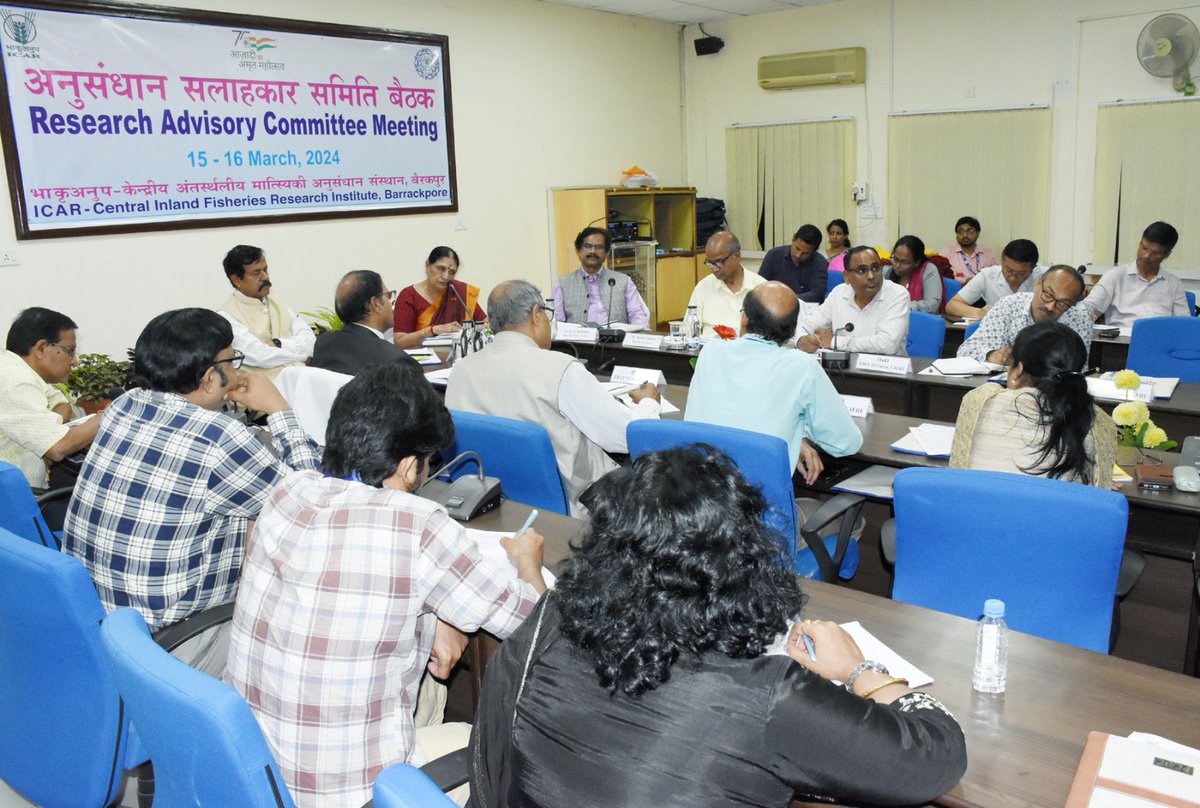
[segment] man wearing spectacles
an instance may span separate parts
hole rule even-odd
[[[1105,324],[1122,327],[1130,326],[1139,318],[1170,316],[1191,316],[1184,288],[1179,278],[1173,274],[1161,269],[1161,264],[1171,254],[1179,238],[1177,230],[1167,222],[1157,221],[1146,228],[1139,243],[1135,262],[1107,271],[1084,300],[1094,319],[1104,316]]]
[[[232,325],[234,336],[233,347],[245,354],[247,370],[264,373],[273,380],[284,366],[303,365],[311,358],[316,338],[309,326],[288,307],[270,295],[271,283],[266,256],[261,248],[247,245],[238,245],[229,251],[223,261],[223,269],[234,291],[217,311]]]
[[[715,333],[714,326],[723,325],[735,331],[739,331],[743,304],[748,291],[767,281],[757,273],[747,271],[742,267],[740,242],[732,232],[720,231],[711,236],[705,246],[705,266],[713,273],[697,283],[688,302],[689,307],[696,306],[704,334],[711,336]]]
[[[577,235],[574,244],[580,263],[578,270],[558,278],[552,289],[557,321],[604,326],[613,323],[626,323],[645,329],[649,323],[648,309],[636,287],[624,273],[617,272],[604,266],[611,247],[610,235],[607,230],[597,227],[587,227]]]
[[[356,375],[368,366],[398,363],[411,363],[416,367],[416,361],[386,337],[385,332],[393,325],[395,292],[389,291],[378,273],[370,270],[354,270],[342,277],[335,291],[335,312],[344,324],[340,330],[325,332],[317,338],[313,354],[312,366],[349,375]]]
[[[956,278],[962,281],[968,281],[976,275],[984,268],[1001,264],[993,250],[976,244],[982,229],[979,220],[972,216],[963,216],[955,224],[955,244],[944,250]]]
[[[319,455],[284,398],[265,375],[239,372],[244,356],[232,348],[233,332],[227,321],[211,310],[192,308],[165,312],[145,327],[135,345],[134,371],[139,387],[118,398],[108,409],[75,486],[65,524],[63,549],[84,562],[105,608],[136,607],[153,629],[161,628],[234,598],[247,533],[277,483],[292,470],[319,469]],[[224,669],[228,622],[178,647],[173,653],[195,667],[217,676]],[[278,456],[243,422],[221,411],[227,401],[268,414],[267,425]]]
[[[859,245],[846,252],[844,276],[845,282],[834,287],[824,301],[812,313],[800,315],[797,332],[804,332],[797,341],[797,347],[810,353],[822,348],[876,354],[905,356],[909,320],[909,294],[906,288],[885,279],[882,261],[874,249]]]
[[[0,357],[0,459],[18,466],[33,489],[45,489],[49,484],[48,464],[60,461],[89,445],[97,429],[99,418],[95,417],[75,426],[66,425],[74,416],[66,396],[53,385],[64,382],[77,362],[76,324],[66,315],[44,308],[32,307],[20,312],[8,332],[5,351]]]
[[[946,305],[946,313],[950,315],[980,319],[985,316],[993,304],[1014,293],[1032,291],[1034,282],[1045,272],[1046,267],[1038,265],[1039,252],[1035,243],[1027,239],[1015,239],[1007,244],[1003,250],[1000,265],[986,267],[966,283],[962,288]]]
[[[1086,349],[1090,346],[1092,335],[1092,321],[1086,307],[1080,304],[1084,290],[1083,278],[1073,267],[1059,264],[1051,267],[1034,283],[1033,292],[1011,294],[993,305],[973,335],[958,348],[957,355],[1002,365],[1010,365],[1012,344],[1021,330],[1037,322],[1058,321],[1069,327],[1082,338]]]
[[[822,233],[814,224],[804,224],[797,230],[790,245],[775,247],[767,251],[759,268],[759,274],[764,280],[781,282],[790,287],[801,301],[819,303],[824,299],[828,276],[828,261],[818,251],[822,241]]]

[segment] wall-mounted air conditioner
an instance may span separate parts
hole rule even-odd
[[[835,84],[862,84],[865,80],[865,49],[861,47],[760,57],[758,64],[758,84],[765,89],[778,89]]]

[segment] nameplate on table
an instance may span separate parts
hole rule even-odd
[[[624,337],[622,345],[626,347],[639,348],[653,350],[661,350],[664,335],[649,333],[627,333]]]
[[[850,415],[857,418],[866,418],[875,411],[871,397],[849,395],[843,394],[841,397]]]
[[[860,370],[906,375],[912,371],[912,363],[909,357],[869,354],[857,354],[855,369]]]
[[[1154,386],[1152,382],[1143,381],[1137,390],[1128,390],[1117,388],[1115,382],[1111,379],[1088,377],[1086,380],[1088,391],[1095,398],[1107,401],[1121,402],[1126,401],[1139,401],[1151,404],[1154,398]]]
[[[610,378],[611,382],[619,382],[630,385],[631,389],[648,382],[658,387],[661,393],[665,393],[667,383],[664,374],[661,370],[638,368],[617,365],[613,368]]]
[[[557,330],[554,338],[562,341],[586,343],[596,343],[598,336],[598,329],[574,323],[561,322],[557,324]]]

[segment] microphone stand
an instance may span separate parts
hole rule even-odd
[[[831,348],[822,350],[820,360],[822,367],[827,370],[836,369],[841,370],[849,368],[850,360],[850,352]],[[847,322],[841,327],[834,330],[831,345],[836,345],[836,338],[839,332],[851,333],[854,329],[853,323]]]
[[[598,341],[602,344],[608,342],[621,342],[623,339],[623,332],[619,329],[611,328],[612,318],[612,297],[616,282],[615,278],[610,277],[608,280],[609,294],[606,315],[606,325],[602,328],[598,329]]]

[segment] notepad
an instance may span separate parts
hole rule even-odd
[[[1098,732],[1090,732],[1073,783],[1065,804],[1066,808],[1146,808],[1150,806],[1174,806],[1178,808],[1200,808],[1200,752],[1166,740],[1137,733],[1127,739]]]
[[[498,564],[507,569],[512,569],[515,578],[517,569],[508,556],[499,540],[503,536],[511,536],[512,532],[496,531],[485,531],[466,527],[466,534],[477,546],[482,557]],[[543,566],[542,571],[543,578],[548,588],[553,588],[557,579],[552,572]]]
[[[857,621],[839,624],[854,640],[866,659],[877,661],[884,665],[892,676],[907,679],[911,688],[921,688],[934,682],[933,678],[918,668],[873,635]],[[765,653],[769,655],[786,655],[786,645],[793,624],[789,623],[787,629],[777,637],[774,643]],[[819,660],[820,652],[819,646],[816,650]],[[835,680],[835,684],[843,684]]]
[[[890,448],[900,452],[935,457],[949,457],[951,450],[955,430],[953,426],[923,423],[918,426],[910,428],[910,432],[891,444]]]
[[[895,476],[899,469],[893,467],[878,465],[871,465],[862,471],[831,487],[835,491],[842,491],[885,499],[893,499],[893,484]]]

